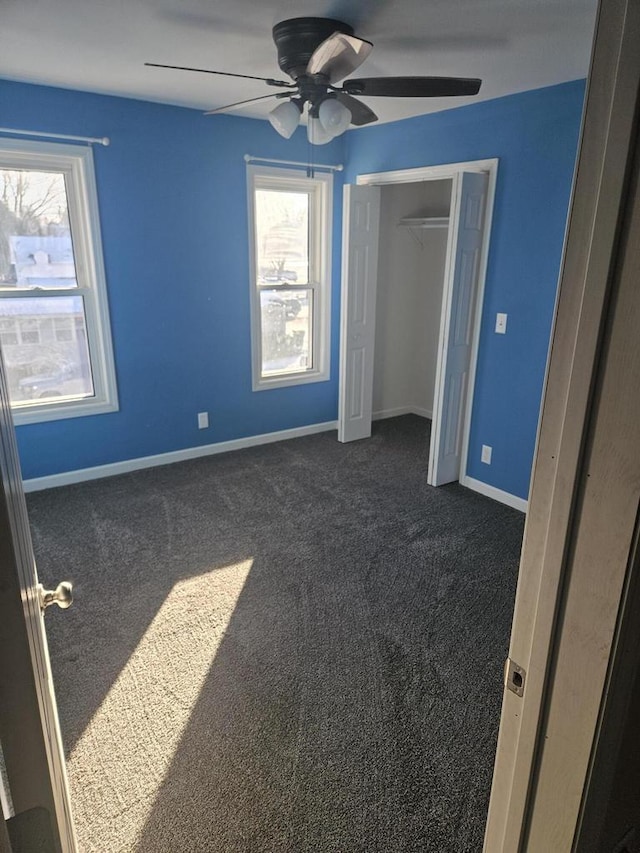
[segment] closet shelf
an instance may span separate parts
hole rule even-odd
[[[438,228],[446,228],[449,224],[449,217],[405,217],[400,220],[398,224],[401,227],[425,229]]]
[[[410,234],[422,249],[424,249],[424,244],[422,239],[417,232],[432,229],[444,229],[448,228],[449,222],[449,217],[434,217],[403,217],[397,224],[397,226],[409,229]]]

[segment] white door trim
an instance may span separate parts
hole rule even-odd
[[[365,185],[384,185],[425,181],[450,179],[465,172],[486,172],[488,176],[487,199],[486,204],[484,230],[481,252],[479,277],[477,287],[468,384],[465,403],[460,470],[460,477],[466,477],[469,446],[470,431],[482,316],[493,216],[499,158],[487,159],[404,169],[377,173],[368,173],[357,176],[355,183]]]
[[[598,713],[620,596],[620,561],[625,567],[628,553],[621,555],[620,523],[608,524],[613,504],[605,488],[599,494],[605,508],[597,523],[591,521],[591,547],[616,540],[599,566],[596,580],[588,560],[577,560],[580,526],[586,503],[580,492],[593,471],[595,484],[620,484],[619,492],[635,483],[636,471],[628,465],[623,475],[612,469],[603,476],[585,450],[595,446],[595,435],[587,436],[599,396],[595,391],[600,365],[607,362],[603,323],[610,309],[612,280],[619,269],[619,243],[628,192],[627,165],[637,147],[637,100],[640,89],[640,54],[637,49],[640,7],[635,0],[601,0],[561,275],[521,561],[509,655],[526,673],[523,696],[505,688],[484,849],[488,853],[544,850],[565,853],[574,849],[573,840],[589,758],[592,751]],[[608,456],[624,460],[617,442],[636,433],[619,427],[638,401],[620,396],[618,431],[608,430]],[[561,675],[568,659],[572,678]]]
[[[442,180],[449,179],[462,172],[476,172],[481,171],[491,173],[492,170],[497,172],[498,158],[459,162],[446,164],[416,167],[376,173],[366,173],[357,176],[356,183],[366,185],[379,185],[416,182],[432,180]]]

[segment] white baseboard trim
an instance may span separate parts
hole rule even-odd
[[[430,419],[432,418],[432,412],[426,409],[410,405],[390,409],[375,411],[372,415],[372,420],[375,421],[409,414],[413,414]]]
[[[414,406],[412,409],[412,413],[418,416],[432,420],[433,414],[432,416],[432,411],[425,408],[418,407]]]
[[[507,505],[520,511],[526,513],[528,509],[528,501],[512,494],[467,476],[461,476],[459,480],[461,485]]]
[[[30,479],[23,482],[24,492],[32,492],[116,475],[143,469],[246,448],[310,435],[337,429],[337,421],[331,421],[211,444],[194,447],[97,466]]]

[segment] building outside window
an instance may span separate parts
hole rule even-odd
[[[324,174],[309,178],[298,171],[249,166],[247,170],[249,194],[253,375],[253,389],[258,390],[319,381],[329,378],[330,312],[330,293],[332,176]]]
[[[117,398],[91,149],[57,144],[0,140],[0,341],[15,423],[26,423],[117,410]]]

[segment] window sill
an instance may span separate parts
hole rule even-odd
[[[92,400],[62,404],[45,404],[23,409],[12,409],[13,422],[15,426],[94,415],[115,412],[120,409],[117,401]]]
[[[327,381],[329,380],[329,375],[328,371],[315,371],[302,374],[289,375],[280,377],[266,378],[262,378],[253,383],[253,391],[261,391],[273,389]]]

